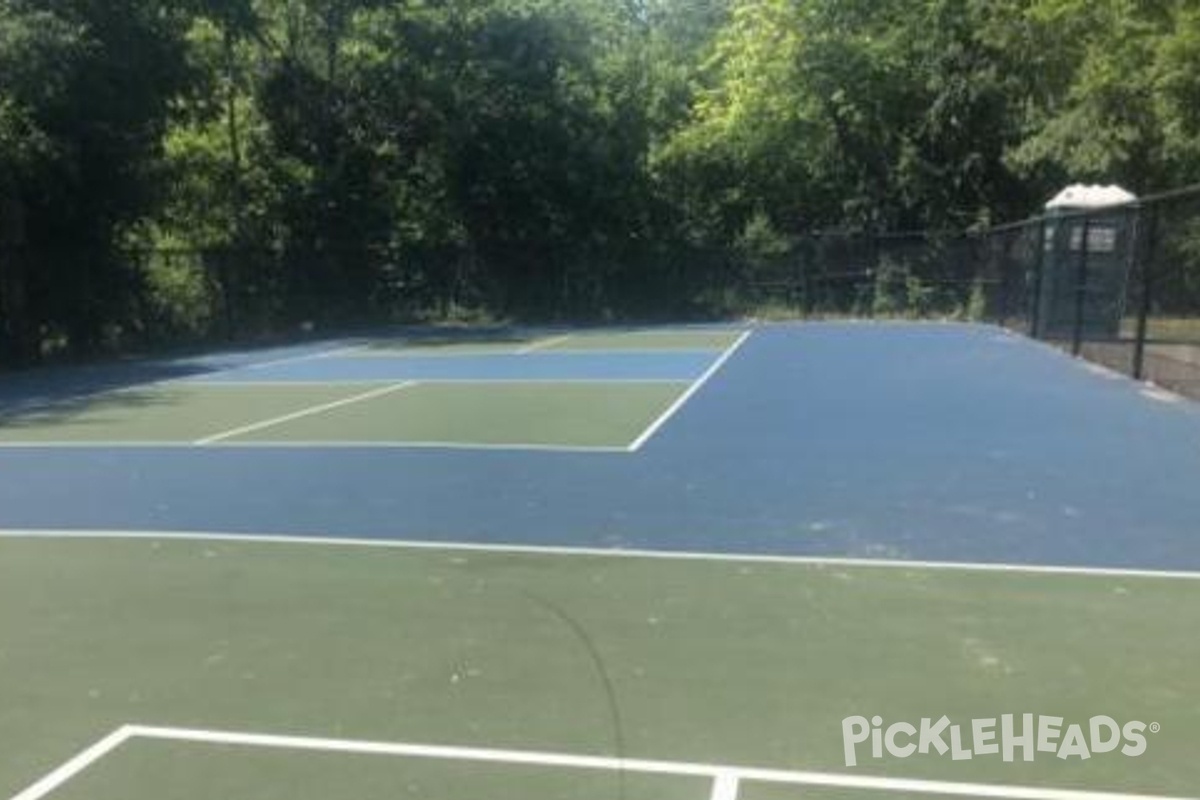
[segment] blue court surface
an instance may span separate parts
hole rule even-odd
[[[813,323],[698,329],[728,339],[695,346],[670,339],[676,349],[593,341],[591,347],[493,352],[372,351],[360,340],[17,376],[3,398],[10,410],[166,385],[178,389],[330,384],[346,392],[313,408],[354,403],[374,385],[414,381],[426,389],[463,382],[472,402],[455,425],[475,424],[497,400],[483,392],[489,382],[566,385],[664,385],[612,423],[614,447],[551,446],[520,448],[541,411],[519,424],[520,434],[491,444],[413,442],[424,446],[373,447],[376,428],[348,443],[325,431],[246,447],[194,447],[171,441],[22,442],[0,448],[0,528],[219,532],[577,547],[1190,570],[1200,569],[1200,407],[1096,370],[1048,348],[997,328],[967,324]],[[571,399],[572,407],[609,407],[608,394]],[[459,394],[425,403],[456,408]],[[361,420],[330,416],[329,426],[360,424]],[[378,408],[378,420],[407,412]]]
[[[396,332],[381,336],[12,375],[0,391],[0,797],[9,800],[396,800],[925,800],[949,796],[1016,800],[1179,800],[1195,796],[1200,552],[1200,406],[1134,383],[998,328],[967,324],[811,323],[564,331]],[[943,718],[970,737],[967,750],[880,751],[867,738]],[[986,751],[988,729],[1012,752],[1037,721],[1065,731],[1017,760]],[[1067,749],[1088,731],[1090,752]]]

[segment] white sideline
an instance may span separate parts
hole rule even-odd
[[[414,385],[414,381],[404,381],[377,388],[342,399],[313,406],[294,412],[227,430],[196,440],[193,445],[209,445],[244,434],[260,430],[356,403],[383,396]]]
[[[480,543],[426,540],[347,538],[296,535],[247,534],[192,531],[53,529],[0,529],[0,539],[127,540],[189,541],[366,548],[512,555],[559,556],[644,560],[853,568],[946,571],[1090,577],[1200,580],[1200,571],[1028,564],[999,562],[968,562],[864,558],[858,557],[752,554],[688,551]]]
[[[627,449],[631,452],[637,452],[660,429],[708,382],[745,342],[752,335],[752,330],[745,330],[709,367],[704,373],[653,422],[643,432]]]
[[[1181,797],[1082,790],[885,777],[839,773],[762,768],[535,751],[309,737],[139,725],[128,725],[116,730],[10,800],[41,800],[61,785],[124,742],[134,738],[219,745],[405,757],[533,766],[615,771],[683,777],[706,777],[714,782],[711,800],[736,800],[739,783],[744,782],[906,792],[1005,800],[1189,800]]]

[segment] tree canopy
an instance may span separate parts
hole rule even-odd
[[[318,319],[344,322],[472,306],[523,316],[643,313],[670,308],[669,295],[690,270],[720,269],[708,255],[822,230],[969,229],[1025,215],[1068,180],[1119,182],[1140,193],[1200,180],[1200,9],[1187,0],[233,0],[0,0],[0,358],[32,359],[56,346],[80,352],[151,333],[203,333],[219,315],[253,311],[252,328]]]

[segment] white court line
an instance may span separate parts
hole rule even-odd
[[[1187,401],[1183,396],[1150,381],[1144,381],[1145,385],[1140,391],[1143,396],[1149,399],[1159,402],[1169,404],[1181,404]]]
[[[380,397],[414,385],[413,381],[405,381],[378,388],[342,399],[313,406],[294,412],[220,432],[195,441],[194,445],[210,445],[237,436],[271,427],[338,408]]]
[[[357,448],[387,450],[405,450],[508,451],[566,453],[602,453],[629,454],[625,446],[547,444],[518,442],[508,443],[438,441],[354,441],[350,440],[334,441],[301,441],[274,441],[219,442],[211,446],[229,449],[243,448],[252,449],[287,448],[318,449],[342,449]]]
[[[349,346],[339,343],[337,346],[308,353],[282,357],[258,362],[251,362],[218,369],[208,374],[219,374],[244,370],[252,370],[317,359],[342,355],[362,348],[364,345],[355,345]],[[172,381],[185,379],[169,379]]]
[[[694,396],[732,356],[752,334],[752,330],[745,330],[709,367],[704,373],[653,422],[628,447],[629,452],[636,452]]]
[[[1046,565],[1035,564],[882,559],[828,556],[801,556],[637,549],[479,543],[427,540],[345,538],[279,534],[247,534],[187,531],[55,529],[0,529],[0,539],[125,540],[160,540],[344,547],[506,555],[559,556],[617,559],[771,565],[876,569],[920,570],[1115,578],[1139,578],[1200,581],[1200,571]]]
[[[566,334],[537,340],[516,350],[516,354],[521,355],[527,354],[550,347],[558,343],[564,342],[571,338],[571,334]]]
[[[42,395],[27,399],[2,410],[23,414],[92,399],[143,391],[159,387],[207,383],[205,379],[215,375],[316,359],[353,349],[339,345],[334,348],[269,360],[213,369],[208,372],[155,379],[124,386],[117,386],[90,391],[57,395]],[[147,362],[153,365],[184,365],[195,362],[197,358],[181,358],[173,360],[158,360]],[[206,357],[219,357],[220,354]]]
[[[542,767],[609,771],[712,779],[714,783],[713,800],[735,800],[740,781],[776,784],[906,792],[1005,800],[1188,800],[1183,797],[1041,787],[899,778],[811,771],[803,771],[536,751],[325,738],[137,725],[122,728],[11,800],[38,800],[121,743],[134,738],[216,745],[416,758]]]
[[[721,347],[665,347],[608,346],[604,347],[568,347],[556,348],[551,352],[555,355],[639,355],[643,354],[658,355],[702,355],[720,351]],[[425,358],[434,359],[449,359],[489,357],[500,357],[527,354],[538,351],[492,349],[488,350],[467,351],[459,350],[452,352],[439,353],[434,350],[423,350],[419,349],[411,351],[396,350],[392,352],[373,350],[358,354],[358,358],[396,359],[400,360]]]
[[[1067,349],[1056,345],[1050,340],[1043,340],[1007,329],[1002,330],[1014,339],[1036,345],[1071,363],[1089,373],[1108,380],[1121,381],[1134,386],[1143,397],[1157,402],[1171,404],[1188,404],[1188,399],[1184,396],[1144,378],[1140,380],[1098,362],[1091,361],[1084,355],[1075,356]]]
[[[54,791],[75,776],[122,744],[131,737],[131,729],[127,725],[110,733],[11,798],[11,800],[40,800]]]
[[[369,344],[360,343],[330,350],[321,352],[318,357],[323,358],[350,356],[371,349]]]
[[[668,384],[687,385],[691,382],[685,378],[476,378],[469,377],[457,378],[437,377],[433,378],[422,377],[417,380],[424,385],[453,384],[499,384],[503,385],[540,384],[610,384],[626,385],[653,384]],[[235,380],[207,380],[202,378],[190,380],[189,384],[204,387],[228,387],[239,388],[283,387],[380,385],[396,383],[397,377],[376,379],[296,380],[283,379]]]
[[[733,772],[723,772],[715,776],[710,800],[737,800],[740,782],[738,774]]]
[[[607,453],[629,455],[627,446],[573,445],[516,442],[510,443],[435,441],[314,440],[246,441],[219,440],[207,443],[182,441],[130,440],[111,441],[93,440],[66,441],[54,440],[41,441],[26,440],[22,441],[0,441],[0,450],[70,450],[74,449],[163,450],[193,449],[199,446],[211,449],[238,450],[298,449],[333,450],[359,449],[378,450],[418,450],[496,451],[571,453]]]

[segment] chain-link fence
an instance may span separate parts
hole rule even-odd
[[[748,312],[810,317],[922,318],[939,317],[982,319],[996,316],[1001,276],[978,270],[977,241],[965,235],[921,232],[893,234],[834,232],[805,236],[791,242],[786,252],[768,260],[749,259],[731,266],[730,304]]]
[[[1002,316],[1017,329],[1131,377],[1152,382],[1191,397],[1200,398],[1200,190],[1184,190],[1119,206],[1048,215],[981,234],[981,270],[1003,275],[1010,286]]]
[[[731,316],[929,318],[991,321],[1051,343],[1130,376],[1200,399],[1200,188],[1196,188],[1102,209],[1050,214],[978,232],[872,234],[840,231],[770,240],[762,247],[701,248],[664,245],[617,258],[518,253],[497,261],[458,247],[423,250],[355,248],[315,252],[277,249],[137,249],[103,253],[87,248],[0,248],[0,363],[29,362],[58,350],[121,349],[344,329],[397,321],[487,317],[537,321],[660,320]]]

